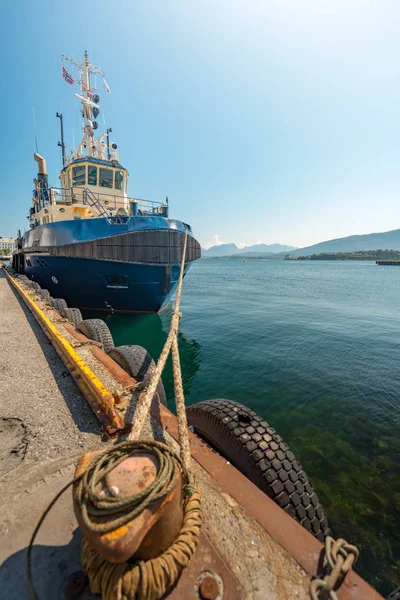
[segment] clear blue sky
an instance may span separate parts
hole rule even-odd
[[[277,242],[302,246],[330,238],[400,228],[400,4],[394,0],[146,0],[77,2],[10,0],[1,6],[1,173],[0,235],[8,236],[25,227],[35,172],[32,109],[35,105],[39,152],[47,158],[50,181],[57,186],[60,164],[59,123],[54,114],[63,106],[67,145],[71,148],[73,128],[78,141],[77,101],[72,97],[73,89],[61,79],[61,54],[80,56],[86,47],[94,63],[104,69],[112,95],[100,90],[102,106],[121,153],[121,161],[131,173],[130,194],[161,201],[168,194],[172,216],[190,222],[203,246],[209,246],[216,240],[240,243]]]

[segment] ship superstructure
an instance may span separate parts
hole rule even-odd
[[[91,77],[95,74],[104,78],[103,71],[91,64],[85,51],[83,61],[65,58],[76,67],[80,76],[76,79],[63,67],[63,76],[69,84],[77,83],[80,87],[79,93],[74,94],[81,103],[82,141],[66,156],[63,135],[63,116],[57,113],[61,123],[61,142],[63,165],[60,175],[60,186],[54,187],[49,185],[45,159],[36,152],[34,157],[39,166],[29,216],[30,228],[19,241],[19,248],[14,256],[15,267],[48,289],[53,296],[64,298],[76,307],[101,310],[139,312],[158,312],[168,301],[175,289],[182,253],[184,236],[188,231],[188,244],[186,258],[186,270],[201,254],[200,245],[194,238],[189,225],[169,217],[168,199],[162,203],[139,199],[128,195],[129,171],[120,164],[117,146],[109,137],[111,129],[99,135],[96,118],[100,110],[100,96],[91,87]],[[105,88],[109,91],[108,85],[104,79]]]

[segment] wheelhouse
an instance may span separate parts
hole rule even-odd
[[[89,188],[94,193],[102,194],[120,198],[127,197],[128,189],[128,181],[129,173],[116,161],[107,161],[89,157],[77,159],[63,169],[60,175],[60,183],[62,189],[84,189]]]

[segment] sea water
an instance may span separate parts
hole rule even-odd
[[[249,406],[268,421],[290,446],[302,464],[324,505],[334,536],[343,537],[360,547],[361,553],[357,568],[360,574],[385,595],[400,582],[400,268],[365,262],[256,260],[206,259],[193,264],[184,281],[181,308],[182,314],[179,342],[186,399],[189,404],[212,398],[230,398]],[[171,314],[169,306],[159,315],[130,316],[114,315],[106,318],[116,345],[141,344],[157,359],[167,335]],[[172,370],[169,362],[163,378],[169,400],[173,400]]]

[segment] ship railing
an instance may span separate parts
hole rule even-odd
[[[67,188],[51,187],[41,190],[39,194],[39,204],[41,208],[51,205],[57,205],[62,204],[71,205],[80,203],[91,207],[96,212],[96,216],[103,216],[106,214],[125,214],[129,216],[168,216],[168,204],[140,198],[117,195],[110,193],[103,193],[93,192],[90,188],[76,187]]]
[[[153,215],[162,214],[165,212],[166,204],[146,199],[115,195],[108,193],[100,193],[94,192],[89,189],[85,189],[83,195],[83,202],[86,204],[98,203],[101,207],[109,211],[117,213],[125,210],[128,214],[147,215]]]

